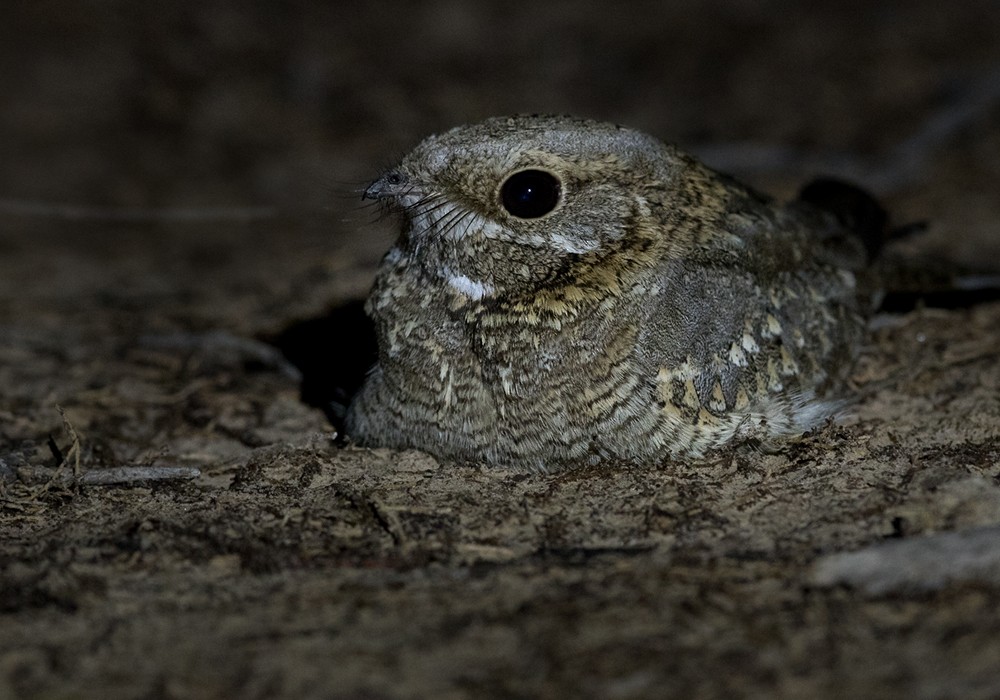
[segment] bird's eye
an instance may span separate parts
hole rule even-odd
[[[527,169],[512,174],[501,186],[500,195],[503,208],[512,216],[523,219],[532,219],[542,217],[555,209],[559,202],[561,194],[561,183],[553,174],[541,170]]]

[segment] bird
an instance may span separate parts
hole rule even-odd
[[[348,408],[343,428],[356,445],[420,450],[446,461],[544,472],[595,464],[662,465],[705,458],[740,445],[777,451],[826,423],[849,403],[848,380],[879,291],[869,272],[886,236],[888,216],[876,200],[856,185],[833,179],[814,180],[792,201],[779,202],[646,133],[614,124],[561,115],[519,115],[491,118],[428,137],[366,188],[363,195],[399,217],[399,237],[380,262],[365,308],[375,328],[378,357]]]

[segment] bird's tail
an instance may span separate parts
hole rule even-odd
[[[807,184],[799,193],[799,200],[820,209],[834,214],[844,228],[855,233],[863,243],[869,262],[875,259],[889,239],[895,236],[888,228],[889,220],[888,214],[874,197],[859,187],[844,181],[833,178],[824,177],[816,179]]]
[[[1000,265],[986,265],[974,268],[931,255],[901,254],[890,245],[922,233],[929,227],[924,221],[890,227],[889,216],[876,199],[861,188],[838,179],[824,177],[812,181],[801,190],[798,200],[835,215],[840,225],[862,241],[870,265],[874,263],[874,284],[880,290],[878,306],[884,311],[903,312],[918,306],[929,306],[943,308],[962,308],[1000,299]]]

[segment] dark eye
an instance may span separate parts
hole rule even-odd
[[[500,192],[503,208],[513,216],[524,219],[532,219],[541,217],[555,209],[559,202],[561,191],[560,181],[549,172],[538,170],[523,170],[513,174],[503,184]]]

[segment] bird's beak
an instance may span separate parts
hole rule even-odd
[[[384,173],[367,187],[362,195],[362,199],[370,199],[375,200],[391,198],[397,198],[406,193],[412,189],[412,185],[408,177],[398,170],[391,170]]]

